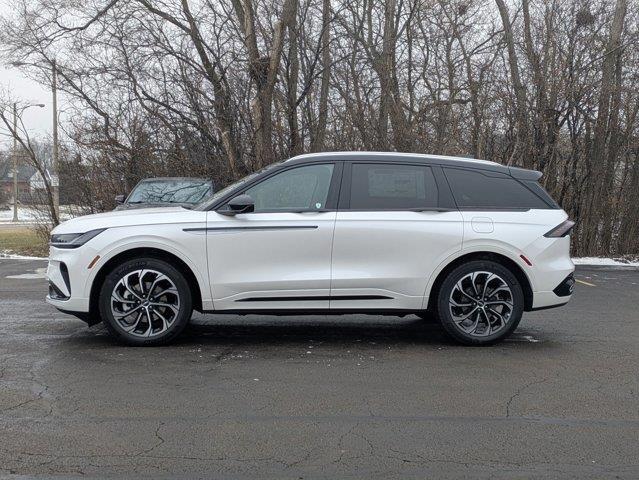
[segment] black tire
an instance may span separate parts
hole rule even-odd
[[[522,287],[514,274],[504,265],[488,260],[476,260],[460,266],[451,271],[444,280],[439,290],[437,298],[437,308],[440,321],[445,330],[453,339],[462,344],[474,346],[495,344],[510,335],[517,327],[522,317],[524,308],[524,297]],[[510,290],[510,297],[512,301],[512,308],[504,306],[499,307],[504,315],[493,313],[494,300],[500,300],[500,296],[508,296],[507,290],[493,295],[490,305],[483,297],[471,300],[469,295],[462,293],[457,286],[458,282],[466,282],[477,283],[480,288],[482,279],[492,278],[482,272],[496,275],[491,281],[485,282],[489,284],[488,293],[498,288],[490,289],[494,283],[501,279]],[[456,307],[451,304],[451,295],[458,295],[469,303],[469,307]],[[468,330],[478,323],[482,326],[480,333],[490,332],[484,336],[477,333],[470,333],[464,329],[464,323],[471,323]],[[459,319],[468,314],[473,308],[477,309],[477,313],[471,315],[470,319],[459,323]],[[493,320],[500,328],[491,334]],[[456,323],[451,310],[459,313]],[[465,291],[473,293],[468,287]],[[477,323],[472,320],[479,318]],[[474,272],[476,277],[471,277]],[[504,312],[509,309],[508,313]]]
[[[143,257],[138,259],[128,260],[117,266],[106,276],[100,291],[99,304],[100,314],[109,332],[119,341],[128,345],[137,346],[152,346],[168,344],[180,334],[189,322],[193,311],[191,290],[187,281],[181,272],[165,261],[150,257]],[[177,296],[177,305],[170,308],[160,307],[155,304],[150,304],[146,308],[142,305],[135,307],[143,311],[140,329],[146,324],[151,324],[150,336],[146,337],[134,330],[133,333],[127,332],[124,326],[116,320],[112,307],[112,296],[117,285],[128,297],[127,303],[133,304],[129,308],[135,308],[133,301],[142,304],[144,300],[138,300],[147,298],[146,305],[151,301],[176,303]],[[136,274],[138,282],[141,275],[144,279],[141,284],[152,290],[146,298],[139,288],[128,294],[123,285],[118,283],[128,277],[132,282],[136,281]],[[161,293],[163,288],[169,286],[170,293],[155,298],[154,292]],[[157,286],[153,287],[153,279],[161,278],[161,274],[169,280],[161,280]],[[120,321],[134,323],[136,313]],[[122,307],[126,303],[116,303],[116,307]],[[171,322],[163,322],[160,315]],[[159,307],[161,313],[155,313]],[[158,332],[154,334],[154,326]],[[140,274],[134,272],[148,272]],[[149,314],[151,319],[149,323]]]

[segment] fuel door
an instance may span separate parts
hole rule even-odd
[[[478,233],[482,233],[486,234],[494,232],[494,227],[493,220],[488,217],[473,217],[471,221],[472,228],[474,232]]]

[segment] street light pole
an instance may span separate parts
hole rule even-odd
[[[17,142],[16,136],[14,133],[13,138],[13,148],[12,152],[13,156],[13,222],[18,222],[18,165]],[[15,101],[13,104],[13,120],[14,132],[17,132],[17,104]]]
[[[52,98],[53,120],[53,179],[52,177],[53,185],[54,207],[58,220],[60,217],[59,190],[59,168],[58,126],[57,97],[57,70],[56,61],[52,60]]]
[[[52,78],[52,99],[53,121],[53,148],[52,183],[54,208],[57,218],[60,219],[59,198],[59,176],[58,167],[59,161],[58,122],[57,97],[57,74],[58,70],[56,60],[51,60]],[[34,65],[24,62],[17,61],[9,63],[13,66],[18,67],[28,65]],[[37,105],[41,107],[45,105]]]
[[[17,145],[18,133],[17,120],[18,116],[17,111],[17,102],[13,102],[13,130],[12,134],[13,140],[13,210],[13,222],[18,222],[18,184],[19,162],[19,158]],[[46,106],[43,104],[29,104],[21,108],[21,113],[30,107],[36,106],[42,108]]]

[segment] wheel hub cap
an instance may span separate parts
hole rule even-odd
[[[111,297],[111,312],[118,326],[128,334],[140,337],[153,337],[164,333],[173,323],[177,317],[180,307],[180,299],[177,288],[171,279],[161,272],[150,269],[140,269],[127,274],[118,281],[113,290]]]
[[[485,271],[479,271],[467,274],[456,283],[451,292],[449,299],[449,309],[455,325],[464,333],[474,336],[488,336],[503,330],[509,322],[513,312],[513,295],[507,283],[497,274]]]

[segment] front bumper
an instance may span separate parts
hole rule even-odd
[[[89,299],[81,297],[75,296],[67,266],[63,261],[51,259],[47,269],[47,277],[49,285],[49,292],[46,298],[46,302],[54,306],[61,312],[75,316],[90,325],[100,322],[100,318],[94,318],[89,312]]]
[[[66,300],[62,300],[54,298],[49,295],[47,295],[45,299],[47,303],[48,303],[54,306],[58,309],[66,313],[70,312],[85,313],[89,313],[89,299],[81,298],[70,298]]]
[[[91,259],[95,256],[96,252],[89,248],[83,247],[81,252],[77,249],[59,249],[51,246],[46,276],[49,284],[49,293],[45,299],[48,303],[65,312],[72,312],[89,313],[89,296],[86,290],[87,281],[89,273],[87,266]]]

